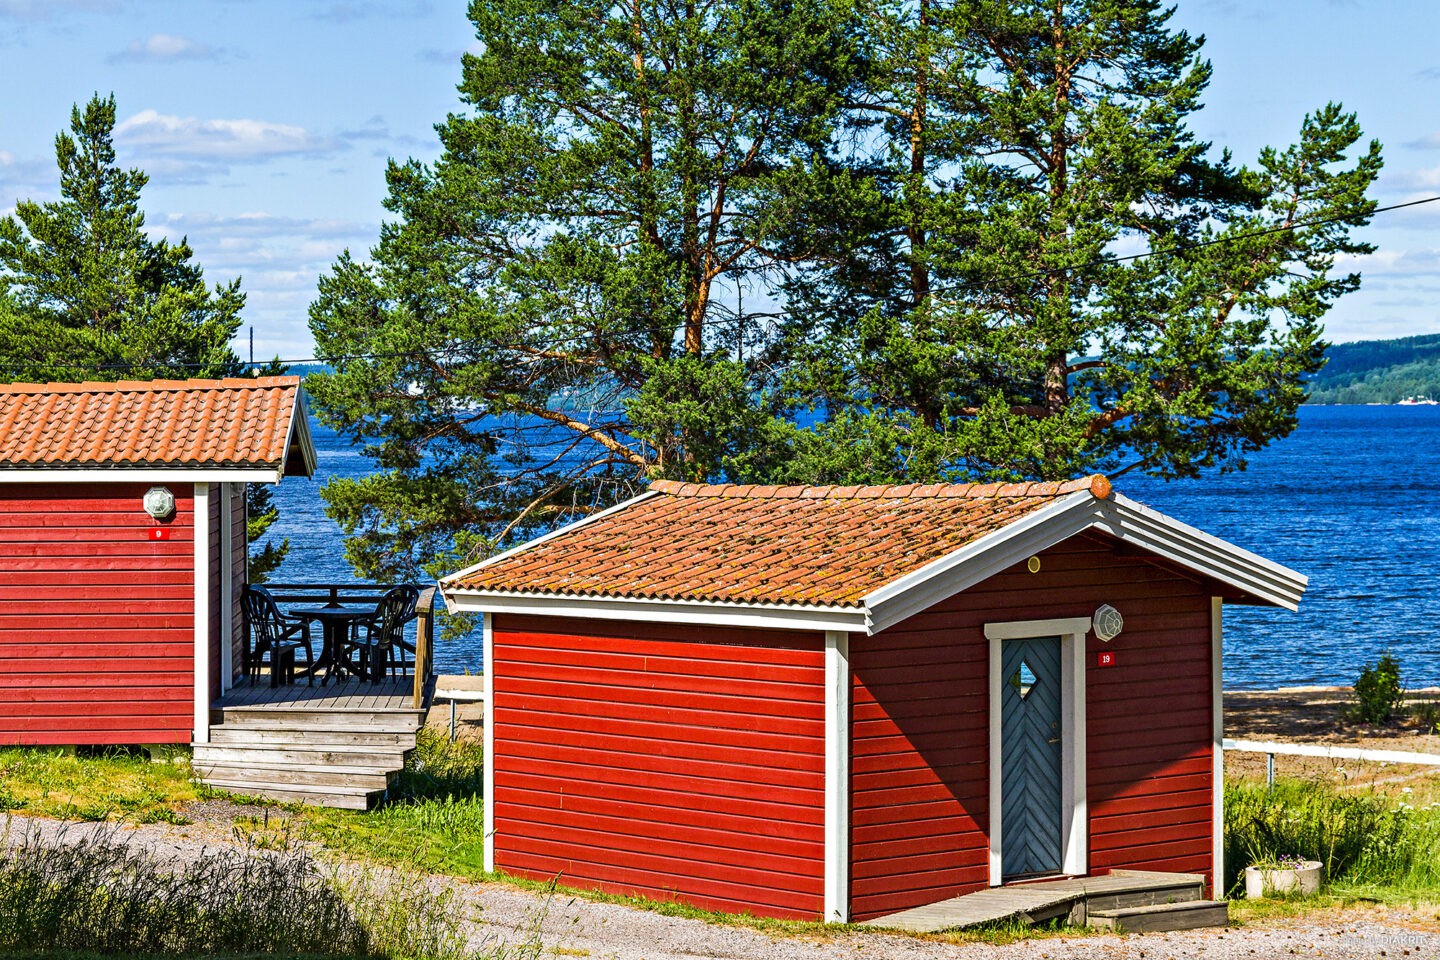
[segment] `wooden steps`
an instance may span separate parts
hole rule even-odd
[[[1191,900],[1185,901],[1138,906],[1088,910],[1088,926],[1128,933],[1158,932],[1223,927],[1228,926],[1228,903],[1224,901]]]
[[[214,788],[243,795],[350,809],[368,809],[385,796],[414,747],[425,712],[413,708],[408,689],[390,692],[385,685],[350,684],[331,687],[280,688],[266,697],[266,691],[250,687],[213,705],[209,743],[193,744],[193,768],[198,779]]]
[[[1008,921],[1030,924],[1063,918],[1076,925],[1088,924],[1123,931],[1175,930],[1227,925],[1229,909],[1223,901],[1204,901],[1205,880],[1202,875],[1122,870],[1099,876],[1055,879],[992,888],[862,922],[861,926],[933,933]]]

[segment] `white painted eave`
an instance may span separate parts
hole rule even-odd
[[[667,623],[878,633],[1083,531],[1094,529],[1195,573],[1231,587],[1259,603],[1296,610],[1309,580],[1303,575],[1114,493],[1103,501],[1088,491],[1075,492],[869,593],[858,608],[602,597],[469,589],[447,586],[465,575],[656,494],[647,493],[441,580],[442,592],[451,611],[649,621]]]
[[[204,482],[208,483],[235,482],[278,483],[283,475],[283,464],[276,468],[250,466],[233,468],[215,466],[177,467],[147,467],[91,466],[0,468],[0,483],[87,483],[106,482],[189,483]]]
[[[876,633],[932,606],[1085,529],[1090,523],[1096,498],[1087,491],[1078,491],[1031,513],[997,531],[982,537],[868,594],[863,602],[869,616],[868,633]]]
[[[448,588],[441,591],[451,612],[498,613],[641,621],[662,623],[818,631],[865,632],[866,612],[858,607],[832,607],[772,604],[748,604],[705,601],[602,597]]]
[[[1093,526],[1192,570],[1237,588],[1264,603],[1295,611],[1308,585],[1307,576],[1170,517],[1118,494],[1100,503],[1099,517]]]
[[[292,446],[298,444],[305,470],[304,476],[313,477],[318,468],[318,457],[308,425],[308,413],[304,398],[304,390],[301,388],[296,390],[296,400],[292,412],[291,425],[286,437],[285,449],[281,461],[281,476],[285,475],[284,471],[288,464]]]

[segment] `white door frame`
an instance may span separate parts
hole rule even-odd
[[[1062,873],[1078,876],[1088,873],[1088,815],[1086,793],[1086,722],[1085,685],[1086,635],[1092,625],[1089,618],[1058,619],[985,623],[984,631],[988,642],[989,676],[989,833],[990,886],[1003,884],[1002,797],[1003,748],[1001,706],[1003,683],[1001,671],[1003,641],[1058,636],[1061,642],[1062,696]]]

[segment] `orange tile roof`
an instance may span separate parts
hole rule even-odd
[[[864,596],[1069,494],[1085,490],[1102,499],[1110,495],[1109,481],[1099,476],[1062,483],[782,487],[652,482],[650,492],[620,509],[518,549],[446,580],[445,589],[599,597],[861,607]]]
[[[283,468],[300,388],[299,377],[209,380],[92,382],[0,385],[0,472],[7,468],[145,467],[193,467]]]

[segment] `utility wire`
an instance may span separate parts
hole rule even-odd
[[[937,292],[955,292],[970,289],[985,289],[996,285],[1038,279],[1062,273],[1165,256],[1174,256],[1201,249],[1357,219],[1440,201],[1440,194],[1412,201],[1376,207],[1369,211],[1315,218],[1244,233],[1218,237],[1160,250],[1152,250],[1116,257],[1101,257],[1084,263],[943,286]],[[423,350],[365,353],[278,360],[281,365],[333,364],[351,361],[434,357]],[[64,368],[64,363],[50,364],[27,360],[0,358],[0,365],[10,370]],[[707,320],[707,327],[712,329],[744,324],[744,316]],[[98,371],[120,371],[133,369],[133,365],[116,363],[90,366],[83,369]],[[600,334],[582,334],[550,342],[549,346],[582,341]],[[200,369],[213,364],[171,364],[166,367],[184,369]],[[251,370],[257,369],[252,356]]]
[[[1205,248],[1278,234],[1297,231],[1304,228],[1354,220],[1360,217],[1373,218],[1374,215],[1440,201],[1440,195],[1376,208],[1366,213],[1359,212],[1298,221],[1292,224],[1278,226],[1179,245],[1172,248],[1144,251],[1139,253],[1115,257],[1101,257],[1080,264],[963,283],[942,288],[948,290],[981,289],[998,284],[1041,278],[1072,270],[1077,271],[1099,266],[1136,261],[1156,257],[1177,255]]]

